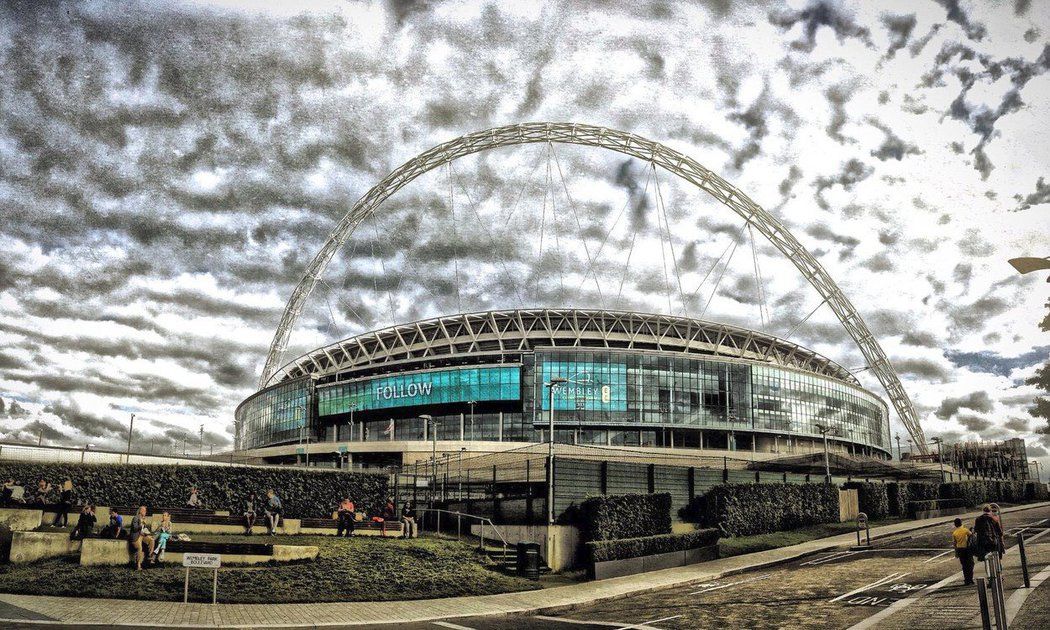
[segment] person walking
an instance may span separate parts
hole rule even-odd
[[[964,578],[964,585],[970,585],[974,584],[973,578],[974,570],[974,559],[969,544],[973,533],[970,529],[964,526],[962,519],[956,518],[954,521],[955,528],[952,533],[955,555],[959,560],[961,565]]]
[[[72,506],[73,498],[73,485],[71,479],[66,479],[63,483],[61,488],[59,501],[56,510],[56,514],[52,524],[54,526],[60,526],[64,527],[68,526],[68,512]]]
[[[146,523],[147,513],[147,509],[145,505],[141,505],[132,519],[129,532],[130,538],[130,543],[136,554],[136,570],[142,570],[143,559],[152,558],[154,550],[154,539]],[[148,546],[148,552],[145,550]]]
[[[1003,533],[998,521],[991,515],[991,508],[986,505],[983,509],[983,513],[975,519],[974,534],[977,538],[977,558],[983,561],[987,554],[994,551],[1002,558],[1003,548]]]
[[[353,537],[355,530],[355,526],[354,522],[355,514],[355,506],[350,498],[344,497],[339,505],[337,513],[337,537],[341,537],[345,534],[346,537]]]

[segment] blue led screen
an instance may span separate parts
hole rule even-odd
[[[358,411],[450,403],[465,403],[469,401],[515,401],[521,399],[520,366],[505,367],[483,367],[439,370],[369,378],[318,389],[318,414],[322,416],[349,413],[351,409]]]
[[[554,397],[555,410],[627,411],[627,362],[611,362],[605,363],[574,361],[561,361],[543,360],[541,374],[542,381],[538,385],[538,390],[553,377],[567,378],[569,382],[556,386]],[[550,406],[548,393],[544,387],[541,405],[541,410],[548,410]]]

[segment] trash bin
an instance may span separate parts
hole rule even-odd
[[[533,542],[522,541],[517,544],[517,574],[531,580],[538,580],[539,576],[540,552],[540,544]]]

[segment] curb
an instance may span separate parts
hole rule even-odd
[[[502,617],[526,613],[540,614],[566,612],[583,607],[676,587],[700,579],[719,579],[757,569],[777,566],[843,546],[839,541],[767,561],[762,561],[704,576],[689,577],[676,581],[649,587],[645,586],[613,595],[599,596],[583,601],[548,606],[518,605],[509,605],[490,612],[474,612],[454,614],[435,612],[413,617],[409,616],[378,621],[374,620],[304,623],[201,624],[171,625],[166,626],[194,630],[221,628],[269,628],[285,630],[319,630],[327,628],[385,624],[416,623],[429,621],[483,616]],[[19,619],[15,618],[0,618],[0,625],[100,628],[104,627],[145,628],[158,627],[150,624],[113,621],[105,622]],[[958,517],[966,517],[979,511],[965,514],[939,517],[937,521],[904,528],[896,531],[873,535],[871,539],[875,540],[943,525]],[[1050,501],[1032,504],[1021,505],[1003,509],[1004,514],[1050,506]],[[410,600],[398,602],[375,602],[390,607],[400,604],[447,601],[446,600]],[[836,538],[847,534],[837,534],[828,538]],[[499,597],[499,595],[480,597]],[[160,604],[171,602],[154,602]]]

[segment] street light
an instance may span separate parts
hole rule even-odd
[[[554,433],[555,429],[554,418],[554,396],[557,386],[568,382],[567,378],[559,377],[553,377],[545,385],[549,390],[549,429],[548,470],[547,520],[548,528],[552,526],[554,522],[553,488],[554,482]],[[550,540],[551,533],[548,529],[548,540]]]
[[[828,444],[827,435],[834,430],[829,426],[821,424],[814,424],[814,427],[822,434],[824,451],[825,475],[825,483],[830,484],[831,482],[830,468]]]
[[[129,429],[126,454],[129,458],[133,432],[133,426],[135,415],[133,412],[130,417]]]
[[[475,422],[474,421],[474,408],[478,401],[470,400],[466,403],[470,406],[470,438],[473,442],[475,438],[474,433]]]
[[[306,434],[305,453],[305,466],[309,468],[309,456],[310,436],[308,431],[306,431],[307,417],[305,405],[297,405],[296,410],[300,412],[302,419],[300,425],[300,437],[299,442],[301,446],[303,443],[303,435]]]
[[[1043,270],[1050,270],[1050,257],[1046,258],[1026,257],[1021,257],[1008,260],[1009,264],[1015,268],[1021,275]],[[1048,282],[1050,282],[1050,277],[1048,277]]]
[[[944,483],[945,475],[943,465],[942,451],[942,447],[943,439],[939,437],[934,437],[930,439],[933,443],[937,444],[938,448],[937,453],[939,465],[940,473],[941,483]]]
[[[433,496],[434,488],[437,478],[436,442],[437,432],[437,424],[431,415],[427,414],[423,414],[418,417],[424,421],[426,427],[428,422],[431,435],[432,445],[433,482],[431,486],[431,496]]]
[[[897,443],[898,455],[898,461],[901,461],[902,457],[900,441],[900,435],[898,432],[895,436],[895,438]]]

